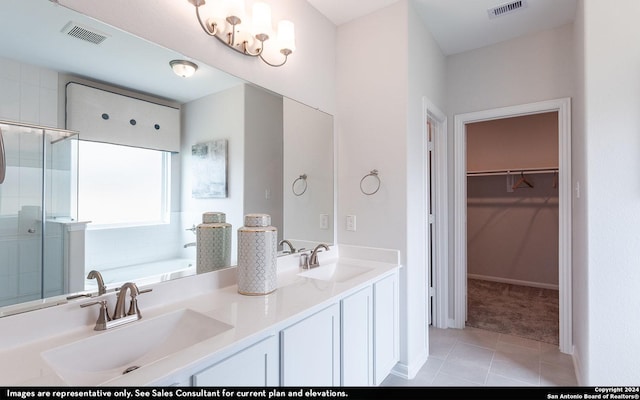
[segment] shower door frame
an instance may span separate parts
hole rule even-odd
[[[40,160],[42,164],[41,169],[40,208],[40,232],[39,236],[40,242],[40,258],[39,262],[40,270],[40,300],[45,299],[45,263],[46,235],[47,231],[46,227],[47,215],[47,163],[48,159],[47,155],[47,151],[50,144],[46,140],[47,136],[47,132],[60,132],[68,136],[64,139],[67,139],[73,136],[79,137],[78,132],[64,129],[14,121],[0,120],[0,125],[8,125],[13,127],[30,129],[38,132],[41,136],[41,156]],[[63,278],[63,292],[67,291],[66,287],[68,280]],[[2,157],[6,162],[6,144],[2,149],[3,152]],[[19,237],[19,231],[15,234]],[[21,304],[20,302],[11,305]]]

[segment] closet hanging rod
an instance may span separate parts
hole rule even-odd
[[[469,171],[466,176],[481,176],[502,175],[517,174],[521,173],[532,174],[556,173],[560,170],[557,168],[526,168],[522,169],[500,170]]]

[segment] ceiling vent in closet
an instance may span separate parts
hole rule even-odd
[[[509,14],[527,7],[527,3],[526,0],[518,0],[496,6],[487,10],[488,15],[490,19]]]
[[[78,39],[98,45],[108,38],[108,35],[99,32],[95,30],[89,28],[85,26],[80,25],[70,20],[63,28],[61,32]]]

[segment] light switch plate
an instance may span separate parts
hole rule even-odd
[[[356,216],[354,215],[347,215],[346,220],[346,230],[349,231],[356,231]]]
[[[320,229],[329,229],[329,215],[327,214],[320,214]]]

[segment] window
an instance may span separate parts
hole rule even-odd
[[[162,151],[80,140],[78,152],[78,210],[80,221],[92,221],[92,226],[119,225],[143,225],[169,222],[170,198],[170,153]]]

